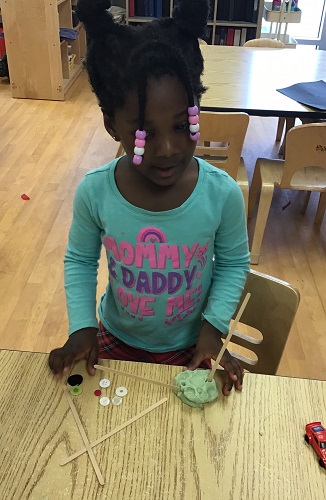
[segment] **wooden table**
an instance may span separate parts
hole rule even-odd
[[[317,118],[326,118],[325,112],[304,106],[278,92],[276,88],[283,88],[301,82],[314,81],[326,78],[326,51],[317,50],[309,52],[290,49],[274,49],[219,46],[208,46],[201,46],[205,64],[203,82],[208,88],[202,99],[201,106],[202,110],[219,111],[242,111],[254,116],[273,116]]]
[[[63,385],[53,378],[47,367],[48,355],[0,350],[0,498],[6,500],[110,499],[169,500],[211,500],[216,499],[247,500],[312,500],[325,498],[326,471],[320,467],[313,449],[305,443],[303,436],[306,423],[319,420],[326,424],[326,382],[256,375],[246,376],[243,394],[233,392],[229,399],[221,396],[216,402],[201,409],[193,409],[183,404],[169,389],[130,379],[120,375],[110,376],[111,388],[104,390],[109,396],[118,385],[125,385],[130,391],[120,407],[102,407],[93,393],[104,373],[98,371],[94,377],[85,376],[84,362],[75,367],[74,371],[84,374],[83,393],[73,400],[91,442],[167,395],[169,401],[93,449],[106,483],[100,486],[86,453],[66,466],[59,466],[61,460],[84,446],[62,389]],[[177,367],[139,364],[126,362],[111,362],[110,366],[168,383],[181,370]]]

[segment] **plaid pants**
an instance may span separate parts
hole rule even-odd
[[[152,352],[130,346],[113,336],[110,332],[106,330],[102,323],[100,321],[99,326],[98,338],[99,350],[99,357],[103,359],[108,359],[129,361],[182,366],[187,366],[190,362],[193,356],[195,349],[195,345],[181,350],[160,353]],[[200,368],[211,369],[211,362],[208,358],[201,363]]]

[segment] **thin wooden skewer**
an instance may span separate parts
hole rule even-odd
[[[179,390],[178,386],[168,384],[150,379],[140,376],[128,373],[114,369],[109,367],[105,367],[101,365],[94,365],[94,368],[104,371],[110,371],[110,372],[122,375],[139,380],[158,385],[169,388],[173,390],[179,391]]]
[[[95,472],[97,476],[98,480],[101,485],[105,485],[105,482],[98,465],[96,459],[92,450],[86,434],[79,416],[68,390],[67,386],[64,386],[64,392],[76,422],[79,431],[84,443],[85,447],[85,451],[87,451]]]
[[[164,398],[150,407],[144,410],[124,423],[120,425],[105,435],[90,444],[91,449],[92,448],[109,438],[134,422],[164,403],[168,401],[168,398]],[[85,448],[84,448],[69,457],[61,462],[60,465],[62,466],[67,464],[81,455],[87,451],[89,451]]]
[[[212,380],[220,362],[223,355],[232,336],[240,319],[247,304],[252,294],[248,293],[247,293],[240,308],[234,321],[224,342],[222,347],[212,368],[207,379],[208,382],[212,381]]]

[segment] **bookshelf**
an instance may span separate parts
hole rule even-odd
[[[260,37],[261,29],[261,23],[264,7],[264,0],[211,0],[210,5],[210,12],[206,35],[204,38],[207,43],[219,45],[243,45],[247,40]],[[166,17],[171,16],[175,0],[125,0],[126,16],[126,24],[137,24],[147,22],[152,20],[156,17]]]
[[[16,98],[23,98],[57,100],[64,100],[66,93],[82,70],[82,62],[86,52],[86,33],[81,23],[73,28],[72,9],[75,0],[1,0],[2,18],[4,28],[12,94]],[[59,28],[72,28],[79,32],[75,41],[60,40]]]

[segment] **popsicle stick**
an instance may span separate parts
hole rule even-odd
[[[108,367],[107,367],[100,365],[94,365],[94,368],[99,369],[97,370],[107,371],[118,374],[123,375],[127,377],[132,378],[146,382],[158,385],[169,388],[173,390],[175,390],[179,391],[179,390],[178,386],[168,384],[150,379],[140,376],[121,371]]]
[[[92,448],[119,432],[134,422],[150,412],[159,406],[163,404],[168,401],[168,398],[164,398],[151,406],[117,427],[105,435],[90,444],[91,449]],[[81,455],[87,451],[86,447],[85,447],[61,462],[60,465],[62,466],[67,464]]]
[[[68,391],[67,386],[64,386],[64,392],[76,422],[77,427],[79,431],[85,446],[85,451],[87,451],[97,477],[100,484],[104,486],[105,482],[98,465],[96,459],[92,450],[86,434],[79,416],[72,399]]]
[[[245,308],[252,294],[248,293],[247,293],[244,299],[235,319],[231,327],[227,336],[212,368],[207,379],[208,382],[212,381],[212,380],[220,362],[223,355],[232,336],[242,315]]]

